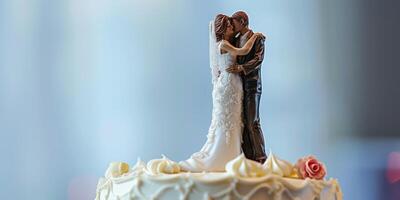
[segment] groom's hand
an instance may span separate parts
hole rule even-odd
[[[226,69],[227,72],[232,73],[239,73],[243,71],[241,66],[239,65],[233,65],[229,67]]]

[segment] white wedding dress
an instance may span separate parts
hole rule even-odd
[[[213,87],[212,96],[213,100],[212,119],[206,142],[203,146],[200,151],[195,153],[188,159],[179,163],[182,170],[186,171],[195,172],[209,171],[216,172],[225,171],[225,164],[236,157],[241,153],[241,136],[243,127],[242,116],[242,108],[243,90],[242,81],[240,75],[227,72],[225,69],[236,63],[236,58],[238,54],[234,52],[226,53],[221,53],[221,43],[229,43],[223,40],[219,42],[215,42],[215,34],[213,26],[213,21],[210,24],[210,60],[212,71]],[[243,48],[237,50],[243,50]]]

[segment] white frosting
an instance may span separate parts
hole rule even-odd
[[[289,162],[280,159],[270,153],[267,161],[262,165],[257,162],[247,159],[243,154],[227,163],[225,173],[180,173],[179,165],[164,156],[160,159],[152,160],[146,166],[144,162],[139,159],[135,165],[126,173],[126,163],[111,163],[104,178],[100,178],[96,192],[96,200],[134,200],[138,199],[143,200],[210,200],[263,200],[267,199],[282,200],[307,200],[311,199],[332,200],[343,200],[341,189],[336,179],[322,180],[285,178],[291,174],[292,166]]]
[[[121,176],[130,172],[129,165],[129,164],[122,162],[112,162],[111,164],[110,162],[108,169],[107,169],[105,174],[105,178],[116,178]]]
[[[132,168],[131,170],[132,172],[133,173],[137,175],[145,171],[146,171],[146,165],[139,157],[136,163]]]
[[[132,174],[118,181],[113,180],[97,188],[96,200],[199,200],[263,200],[267,199],[280,200],[309,200],[313,199],[330,200],[343,200],[342,194],[339,183],[336,179],[325,180],[301,179],[286,178],[271,174],[258,178],[242,178],[226,173],[181,173],[171,175],[169,174],[150,176],[143,174],[136,176]]]
[[[227,163],[225,168],[228,173],[236,176],[243,177],[261,177],[266,175],[266,172],[261,164],[252,160],[248,159],[244,156],[244,154],[239,155],[239,156],[232,160]]]
[[[148,162],[147,167],[147,172],[151,174],[151,175],[164,174],[175,174],[180,172],[180,168],[179,164],[169,159],[163,155],[161,159],[155,159]]]
[[[263,166],[267,173],[271,173],[276,175],[286,177],[290,177],[292,173],[293,169],[293,165],[290,162],[280,159],[277,157],[270,151],[269,155]]]

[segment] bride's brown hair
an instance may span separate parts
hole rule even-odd
[[[216,38],[216,40],[217,42],[223,39],[225,33],[228,26],[229,20],[230,20],[229,17],[223,14],[218,14],[215,18],[214,23]]]

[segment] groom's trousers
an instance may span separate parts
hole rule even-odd
[[[244,127],[242,139],[243,139],[242,148],[243,152],[247,158],[260,162],[264,162],[267,157],[265,151],[265,147],[263,135],[262,130],[260,125],[259,110],[259,106],[261,94],[262,93],[246,91],[245,89],[244,93],[243,106],[243,117]]]

